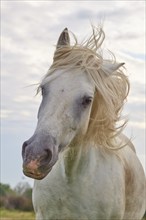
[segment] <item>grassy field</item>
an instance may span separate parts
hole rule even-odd
[[[35,220],[34,213],[30,212],[24,212],[13,210],[0,209],[0,220]]]
[[[14,210],[12,211],[4,209],[0,209],[0,220],[35,220],[35,218],[34,213],[30,212],[23,212]],[[146,216],[145,218],[142,219],[145,220],[146,220]]]

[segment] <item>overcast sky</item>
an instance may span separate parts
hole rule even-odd
[[[131,84],[131,91],[124,111],[129,117],[129,122],[125,132],[134,142],[138,156],[145,167],[145,136],[144,138],[145,130],[144,112],[145,104],[145,71],[144,67],[145,63],[145,5],[144,1],[74,1],[5,1],[1,1],[2,10],[1,21],[1,44],[2,53],[1,70],[2,74],[1,81],[1,87],[2,91],[1,100],[1,127],[1,182],[10,184],[14,186],[21,181],[27,181],[32,184],[32,180],[24,176],[22,172],[21,145],[26,139],[30,138],[34,131],[37,121],[36,117],[41,97],[39,96],[35,97],[36,87],[31,85],[39,82],[48,69],[51,63],[56,42],[60,33],[65,27],[74,32],[80,41],[91,33],[90,21],[96,26],[103,21],[106,38],[102,48],[111,50],[116,56],[118,61],[126,63],[126,68]]]

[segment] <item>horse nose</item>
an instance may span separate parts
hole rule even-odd
[[[35,147],[37,147],[32,145],[36,145],[34,143],[30,144],[32,143],[29,143],[29,141],[25,141],[22,146],[22,157],[24,158],[24,162],[25,164],[28,163],[28,160],[32,161],[33,160],[36,158],[42,163],[40,164],[44,164],[43,165],[47,163],[49,164],[51,162],[53,155],[53,154],[52,150],[46,147],[47,148],[42,149],[42,150],[40,153],[37,149],[35,153]],[[32,159],[31,156],[31,155],[33,155]]]
[[[26,141],[25,141],[22,146],[22,156],[24,157],[26,147],[28,146],[28,142]]]
[[[53,155],[52,151],[49,149],[45,149],[45,151],[44,149],[45,153],[42,163],[43,161],[46,162],[47,160],[47,163],[50,163],[52,159]]]
[[[22,148],[22,157],[24,157],[26,152],[27,147],[30,145],[32,144],[30,143],[33,143],[35,139],[35,135],[32,136],[32,137],[23,143]]]
[[[23,170],[24,174],[28,176],[33,178],[40,179],[46,175],[52,168],[56,162],[58,158],[58,147],[57,147],[55,138],[50,135],[33,135],[30,139],[24,142],[22,146],[23,168]]]
[[[35,173],[38,169],[40,169],[38,170],[43,172],[44,169],[48,164],[50,167],[52,159],[52,154],[51,150],[47,149],[43,151],[41,155],[34,157],[31,158],[30,156],[30,159],[26,158],[24,160],[24,164],[23,164],[26,170],[32,173]]]

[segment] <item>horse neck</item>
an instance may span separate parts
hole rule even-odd
[[[76,145],[72,145],[68,147],[68,148],[64,153],[64,167],[66,176],[69,182],[70,181],[74,181],[72,180],[78,176],[79,175],[80,177],[80,173],[83,172],[84,172],[87,162],[88,164],[89,158],[89,152],[91,148],[89,145],[90,144],[85,144],[89,146],[86,146],[82,143],[76,143]]]

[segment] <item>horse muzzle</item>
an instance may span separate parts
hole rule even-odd
[[[58,159],[58,148],[56,145],[56,143],[55,138],[49,135],[43,136],[45,135],[40,136],[36,135],[34,135],[27,141],[25,141],[22,147],[23,167],[23,173],[27,176],[36,179],[40,180],[44,178],[52,169],[52,168]]]

